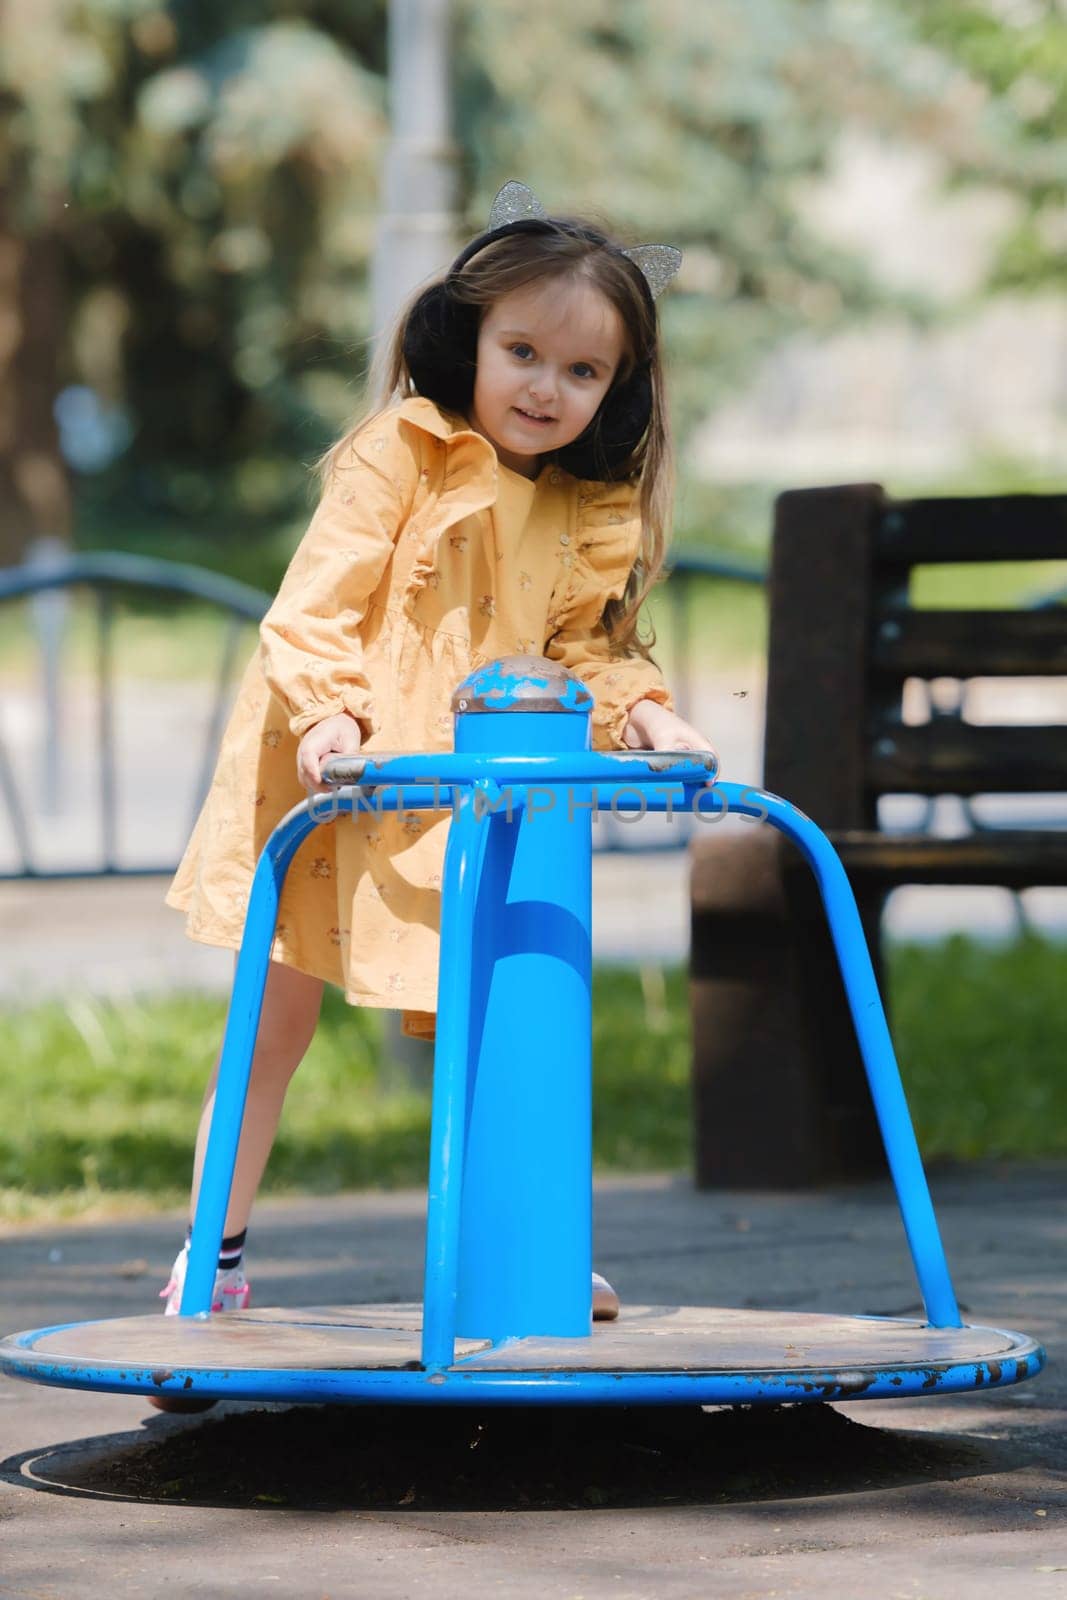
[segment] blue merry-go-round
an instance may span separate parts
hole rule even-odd
[[[326,770],[334,790],[295,807],[272,833],[257,866],[234,980],[181,1313],[73,1323],[14,1334],[0,1342],[0,1371],[48,1384],[195,1400],[412,1403],[771,1404],[949,1393],[1017,1382],[1041,1370],[1045,1352],[1024,1333],[962,1323],[856,905],[841,862],[820,829],[788,802],[760,790],[715,781],[715,757],[695,752],[598,753],[590,750],[590,693],[574,675],[542,657],[514,656],[477,670],[454,692],[454,752],[334,758]],[[765,821],[796,841],[817,877],[840,963],[926,1314],[925,1319],[689,1307],[625,1306],[614,1323],[591,1319],[591,908],[593,815],[608,805],[615,814],[723,810]],[[363,811],[452,811],[444,863],[423,1303],[210,1312],[211,1299],[282,883],[297,849],[317,826]]]

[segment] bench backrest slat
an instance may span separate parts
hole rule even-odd
[[[901,725],[883,734],[875,743],[870,762],[870,783],[880,793],[900,792],[927,795],[949,793],[968,796],[993,792],[1042,793],[1067,790],[1067,726],[974,725],[941,716],[930,723],[913,726]]]
[[[877,561],[909,565],[1062,559],[1067,548],[1067,495],[1024,494],[978,498],[943,497],[890,502],[876,525],[875,552]]]
[[[908,677],[1051,676],[1067,675],[1067,608],[1030,609],[1025,611],[907,610],[893,608],[876,623],[872,648],[872,663],[875,671],[897,680]]]

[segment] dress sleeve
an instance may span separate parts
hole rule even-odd
[[[593,694],[592,739],[594,749],[619,750],[627,748],[622,736],[633,705],[647,697],[674,711],[672,695],[656,664],[639,655],[622,655],[600,619],[607,601],[621,598],[640,544],[641,525],[635,489],[626,485],[598,485],[582,482],[579,487],[575,548],[563,547],[561,581],[552,607],[554,629],[544,653],[572,670]]]
[[[262,666],[269,687],[289,712],[289,729],[297,738],[326,717],[345,711],[359,720],[365,739],[379,730],[371,686],[364,670],[361,627],[369,598],[375,592],[394,552],[396,540],[410,512],[419,464],[388,417],[357,435],[337,461],[308,528],[294,554],[278,592],[260,626]]]

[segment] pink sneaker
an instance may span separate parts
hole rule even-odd
[[[250,1302],[250,1287],[241,1264],[234,1268],[217,1271],[216,1275],[211,1309],[213,1313],[246,1310]],[[170,1316],[179,1315],[188,1259],[188,1246],[183,1245],[173,1265],[169,1282],[160,1292],[160,1297],[166,1300],[164,1315]]]
[[[214,1313],[240,1311],[248,1307],[250,1300],[250,1286],[245,1277],[242,1266],[224,1271],[217,1271],[211,1308]],[[184,1245],[175,1260],[168,1283],[160,1293],[160,1297],[166,1300],[164,1315],[175,1316],[179,1314],[188,1260],[188,1247]],[[150,1405],[164,1412],[195,1413],[205,1411],[217,1403],[214,1399],[159,1394],[147,1396]]]

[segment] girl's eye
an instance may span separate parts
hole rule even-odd
[[[517,344],[509,348],[511,352],[523,359],[521,352],[531,351],[531,347],[526,344]],[[595,373],[588,363],[575,363],[575,367],[580,367],[585,369],[584,373],[579,376],[595,377]]]

